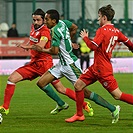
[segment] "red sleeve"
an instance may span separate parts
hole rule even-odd
[[[123,42],[129,49],[130,50],[132,51],[133,49],[133,43],[128,39],[130,38],[128,38],[123,34],[121,33],[123,32],[119,32],[119,42]]]
[[[102,42],[104,37],[102,33],[101,32],[101,28],[99,28],[96,33],[96,35],[92,41],[89,41],[91,40],[87,37],[84,37],[83,39],[87,45],[90,49],[95,51],[99,46]]]
[[[133,44],[129,39],[126,43],[125,41],[124,43],[129,49],[129,50],[133,51]]]
[[[42,30],[41,35],[42,36],[44,36],[48,38],[48,40],[51,40],[50,37],[51,39],[50,34],[50,30],[46,27]]]
[[[93,41],[89,41],[91,40],[87,37],[84,37],[83,39],[88,47],[92,50],[93,50],[93,51],[97,49],[97,47],[94,42],[93,44]]]

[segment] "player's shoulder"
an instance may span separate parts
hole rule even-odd
[[[46,30],[49,30],[49,28],[45,25],[44,24],[42,28]]]
[[[42,30],[46,32],[50,32],[50,29],[45,25],[43,25]]]
[[[53,27],[52,30],[54,33],[58,33],[60,28],[61,28],[60,23],[57,23],[59,24],[55,24],[57,25]]]

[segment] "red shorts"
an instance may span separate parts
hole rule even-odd
[[[39,76],[43,75],[47,70],[53,66],[53,63],[51,59],[51,61],[49,60],[45,61],[39,60],[41,61],[31,62],[29,63],[24,66],[21,67],[16,70],[23,78],[23,80],[29,79],[27,80],[32,80],[38,77]]]
[[[84,82],[87,86],[94,83],[94,82],[99,81],[102,85],[108,92],[112,92],[113,91],[117,88],[118,88],[118,86],[117,82],[114,77],[113,74],[108,76],[106,76],[98,75],[98,73],[94,71],[90,66],[89,68],[84,71],[83,74],[81,74],[79,78]]]

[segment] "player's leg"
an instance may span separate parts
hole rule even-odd
[[[125,92],[121,92],[121,90],[119,88],[118,86],[118,88],[111,92],[112,96],[117,100],[119,100],[125,102],[129,104],[132,104],[133,106],[133,95],[124,93]]]
[[[76,99],[76,114],[73,116],[67,119],[64,120],[67,122],[83,121],[85,119],[82,108],[83,107],[84,97],[84,92],[83,88],[87,86],[86,85],[82,80],[78,79],[75,84],[74,87],[75,87]]]
[[[115,106],[111,104],[102,97],[94,92],[90,92],[88,89],[84,89],[84,92],[85,98],[90,99],[90,100],[95,102],[97,104],[103,107],[108,109],[108,110],[112,112],[115,111],[116,107]]]
[[[113,105],[107,102],[107,101],[97,94],[88,90],[86,87],[84,90],[84,94],[85,98],[89,99],[95,102],[95,103],[108,109],[112,112],[114,112],[116,109],[117,108]],[[80,75],[80,79],[85,82],[86,86],[92,84],[97,81],[97,76],[96,78],[93,72],[92,72],[91,68],[87,69],[86,69],[83,74]],[[67,76],[66,74],[66,77],[72,77],[69,79],[71,82],[71,78],[73,81],[76,81],[74,77],[73,79],[74,76],[73,77],[69,76],[69,72]],[[76,69],[79,68],[80,68],[80,65],[79,67],[78,62],[75,62]],[[78,70],[76,70],[72,72],[76,74],[75,75],[78,75],[77,72],[79,73],[80,73],[80,71],[78,72]],[[73,69],[71,65],[72,70],[74,70],[74,67]],[[70,73],[70,70],[69,71]]]
[[[69,88],[65,88],[61,82],[60,81],[58,82],[54,83],[56,82],[53,83],[54,89],[55,87],[57,91],[62,94],[67,96],[71,99],[75,101],[76,101],[76,98],[75,91],[73,91],[73,90]],[[93,116],[93,110],[90,103],[89,102],[85,102],[84,100],[83,105],[83,109],[90,115],[88,116]]]
[[[111,93],[111,92],[117,88],[118,86],[117,82],[116,81],[112,75],[110,76],[108,76],[103,78],[101,77],[99,81],[106,90]],[[106,104],[110,109],[112,116],[112,123],[117,123],[119,119],[120,106],[119,105],[115,106],[112,105],[107,102]]]
[[[44,73],[37,82],[38,87],[44,91],[47,95],[55,101],[56,101],[58,106],[62,108],[62,109],[60,109],[57,111],[53,111],[55,112],[50,114],[56,114],[62,110],[63,108],[64,109],[66,109],[70,106],[62,100],[55,92],[53,89],[49,84],[50,83],[56,78],[48,71]]]
[[[15,90],[15,86],[17,82],[21,81],[23,78],[17,71],[14,71],[8,78],[7,84],[5,89],[4,98],[4,102],[2,106],[0,106],[0,113],[6,114],[6,116],[9,112],[9,108],[11,100]]]
[[[62,100],[53,89],[48,83],[52,81],[52,80],[56,78],[51,75],[52,77],[51,81],[43,82],[43,78],[44,80],[43,75],[44,77],[46,76],[45,73],[46,72],[53,66],[53,64],[52,60],[48,59],[50,60],[41,61],[37,62],[37,66],[40,66],[39,70],[38,67],[37,68],[35,64],[34,69],[36,69],[36,73],[39,73],[37,74],[43,76],[39,79],[38,84],[38,86],[51,98],[57,103],[57,106],[61,107],[63,109],[66,109],[70,106]],[[55,114],[56,114],[59,112],[57,111],[55,112],[54,113]],[[51,113],[52,111],[50,112],[52,115],[53,113]],[[61,110],[61,109],[59,110],[60,112]],[[43,83],[45,84],[42,84]]]

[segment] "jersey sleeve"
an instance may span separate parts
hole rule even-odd
[[[44,29],[41,33],[41,39],[39,40],[45,40],[47,43],[48,39],[49,41],[51,37],[50,36],[50,30],[48,29]]]
[[[53,29],[52,32],[52,46],[57,47],[59,47],[61,38],[60,34],[57,30]]]
[[[126,42],[129,40],[120,30],[118,36],[119,40],[117,41],[125,43]]]
[[[104,33],[103,35],[102,30],[100,27],[96,32],[96,36],[94,38],[92,42],[96,44],[95,45],[99,46],[103,41],[104,37]]]
[[[72,22],[71,22],[67,20],[62,20],[67,26],[67,28],[70,28],[72,26]]]
[[[125,36],[122,32],[119,32],[119,40],[117,41],[122,42],[129,48],[129,50],[133,51],[133,44],[129,39],[129,38]]]

